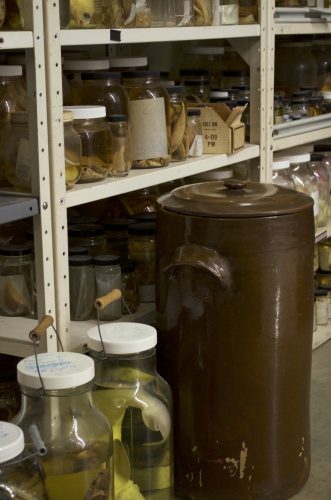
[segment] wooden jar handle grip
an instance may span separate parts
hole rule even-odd
[[[104,296],[96,299],[95,301],[95,305],[96,309],[101,310],[102,310],[107,306],[113,302],[117,300],[121,299],[122,295],[121,290],[117,289],[113,289],[113,290]]]
[[[49,315],[45,315],[40,321],[36,327],[31,332],[30,330],[29,336],[30,340],[32,340],[39,341],[41,336],[46,333],[46,330],[52,325],[54,321],[53,317]]]

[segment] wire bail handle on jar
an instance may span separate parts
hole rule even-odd
[[[113,289],[107,294],[101,297],[100,297],[95,300],[94,305],[97,311],[97,319],[98,331],[101,343],[102,348],[103,356],[106,357],[106,354],[102,337],[100,325],[100,320],[99,313],[109,305],[114,302],[121,299],[122,297],[122,293],[120,289]]]
[[[29,332],[29,338],[33,343],[35,360],[36,362],[36,367],[41,384],[41,395],[45,395],[45,389],[43,381],[41,375],[38,362],[37,349],[37,343],[39,343],[40,339],[46,332],[49,327],[52,327],[55,333],[60,346],[62,352],[64,351],[60,336],[58,334],[54,326],[54,318],[49,315],[44,315],[41,319],[35,328]]]

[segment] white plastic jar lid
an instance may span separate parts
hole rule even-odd
[[[109,68],[109,59],[64,59],[63,69],[66,71],[82,71],[95,70],[93,71],[108,70]]]
[[[308,163],[310,160],[310,153],[305,153],[307,154],[293,155],[288,155],[280,157],[278,157],[276,161],[282,160],[282,161],[286,160],[291,164],[289,165],[303,163]]]
[[[147,57],[120,57],[122,58],[115,57],[111,57],[109,60],[110,68],[131,68],[144,67],[148,65],[148,61]]]
[[[229,96],[229,92],[227,91],[210,91],[210,98],[228,98]]]
[[[13,424],[6,422],[0,421],[0,463],[6,462],[16,457],[21,454],[24,449],[25,444],[23,431],[17,426]]]
[[[63,114],[63,122],[66,123],[72,122],[74,118],[73,112],[71,111],[64,111]]]
[[[101,325],[101,333],[106,354],[112,354],[116,355],[127,354],[132,354],[145,351],[154,348],[157,343],[157,334],[156,329],[148,325],[137,323],[119,322],[121,323],[109,323]],[[91,350],[98,352],[102,352],[102,346],[99,334],[98,327],[94,327],[87,331],[88,338],[86,343]]]
[[[286,159],[276,159],[272,164],[272,170],[274,171],[279,170],[286,169],[290,167],[290,161]]]
[[[0,65],[0,76],[8,76],[6,77],[15,76],[22,76],[23,74],[23,67],[20,65]]]
[[[63,108],[64,113],[68,111],[72,112],[74,120],[85,119],[91,119],[102,118],[106,117],[106,106],[91,106],[93,105],[80,106],[67,106]]]
[[[59,352],[55,353],[46,353],[38,354],[38,364],[45,390],[57,390],[74,388],[85,384],[93,380],[95,374],[94,363],[92,359],[85,355],[72,352]],[[41,384],[36,365],[35,355],[26,358],[20,361],[17,366],[17,379],[19,384],[34,389],[41,389]]]
[[[321,91],[321,94],[325,100],[331,100],[331,91]]]
[[[224,47],[214,46],[197,46],[193,47],[188,47],[184,50],[186,54],[201,55],[220,55],[224,54]]]

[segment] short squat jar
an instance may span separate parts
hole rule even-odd
[[[106,108],[103,106],[69,106],[64,108],[65,111],[72,111],[74,120],[73,124],[75,129],[80,136],[82,145],[82,168],[80,182],[90,182],[102,180],[109,174],[111,161],[111,140],[109,128],[106,119]]]
[[[44,480],[44,473],[42,468],[38,462],[35,455],[30,454],[25,451],[25,444],[23,431],[19,427],[14,424],[0,421],[0,498],[4,500],[9,499],[22,499],[45,500],[48,498],[45,487]]]
[[[295,190],[296,188],[290,172],[290,162],[287,160],[275,160],[272,165],[272,183],[276,185]]]
[[[22,399],[21,409],[13,422],[23,429],[28,452],[34,451],[31,435],[31,429],[38,431],[47,451],[39,460],[45,472],[48,500],[57,500],[64,498],[81,500],[91,498],[113,499],[112,480],[113,476],[112,459],[112,433],[108,421],[94,406],[92,400],[92,383],[95,373],[93,360],[83,354],[64,352],[38,354],[38,363],[41,379],[38,374],[35,355],[28,357],[19,362],[17,369],[18,381],[21,387]]]
[[[7,316],[25,316],[33,314],[33,260],[31,250],[24,246],[8,245],[0,248],[0,315]]]
[[[73,255],[69,257],[69,278],[70,300],[70,319],[74,321],[81,321],[91,319],[94,315],[94,302],[96,297],[95,286],[95,281],[92,257],[87,255]]]
[[[93,402],[107,417],[113,428],[114,444],[115,498],[124,498],[124,490],[127,499],[157,499],[170,500],[174,499],[173,486],[172,414],[172,401],[170,388],[156,371],[156,356],[155,349],[157,341],[156,330],[151,326],[135,323],[119,323],[113,324],[101,325],[101,334],[105,351],[103,351],[98,330],[94,328],[88,331],[88,347],[95,362],[96,375],[94,385]],[[123,476],[123,464],[127,465]],[[115,481],[120,476],[122,480]]]
[[[93,260],[95,276],[96,292],[97,297],[103,297],[115,289],[121,290],[121,274],[120,259],[118,256],[110,255],[98,255]],[[121,300],[116,300],[98,312],[98,316],[101,321],[112,321],[120,319],[122,314]]]

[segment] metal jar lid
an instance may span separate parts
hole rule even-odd
[[[237,180],[229,179],[223,182],[219,181],[194,184],[177,188],[170,193],[158,199],[158,204],[162,209],[183,214],[210,217],[241,218],[276,216],[285,215],[300,212],[313,206],[312,198],[304,194],[271,184],[253,183],[247,183]]]

